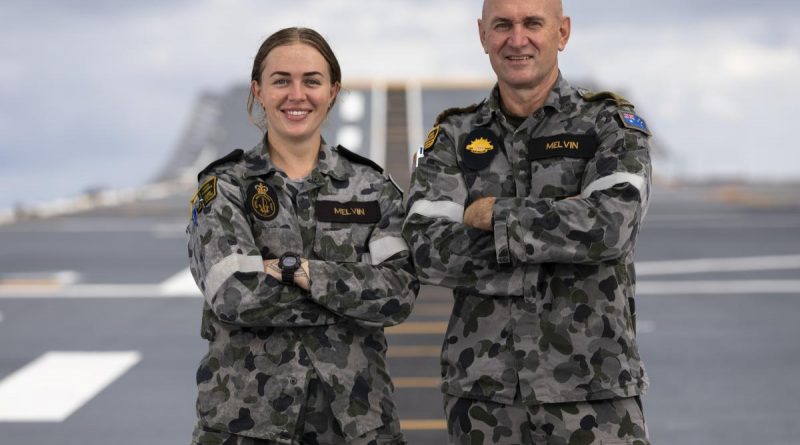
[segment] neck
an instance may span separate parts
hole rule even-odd
[[[514,87],[502,82],[498,82],[500,96],[502,99],[502,105],[505,111],[514,116],[528,116],[543,106],[556,83],[558,79],[558,70],[554,70],[552,74],[548,75],[544,80],[530,87]]]
[[[286,140],[272,134],[273,133],[267,133],[268,150],[271,162],[276,167],[284,172],[291,179],[299,179],[308,176],[316,165],[321,142],[320,135],[302,140]]]

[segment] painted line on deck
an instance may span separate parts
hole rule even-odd
[[[441,352],[441,346],[425,345],[393,345],[388,348],[387,353],[388,357],[393,358],[406,358],[429,357],[439,357]]]
[[[142,359],[138,351],[102,352],[50,352],[46,353],[13,373],[0,382],[0,422],[62,422],[126,372]]]
[[[447,422],[443,419],[407,419],[400,421],[400,425],[401,429],[406,430],[447,430]]]
[[[393,377],[392,380],[396,388],[406,388],[410,389],[419,388],[439,388],[441,384],[441,379],[438,377]]]
[[[795,294],[800,295],[800,280],[711,280],[707,281],[642,281],[637,284],[636,295],[706,295],[747,294],[759,295],[770,294]]]
[[[672,275],[717,272],[759,271],[770,270],[783,270],[800,269],[800,255],[784,255],[782,256],[761,256],[726,258],[709,258],[657,261],[639,261],[635,262],[637,276]]]
[[[413,335],[436,334],[445,334],[448,322],[406,322],[404,323],[386,328],[385,333],[393,335]]]

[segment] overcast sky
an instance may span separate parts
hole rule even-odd
[[[480,13],[481,0],[377,0],[360,2],[340,0],[299,0],[288,2],[245,0],[175,0],[103,1],[7,0],[0,3],[0,210],[16,202],[37,202],[99,186],[139,185],[157,173],[180,137],[196,97],[202,91],[224,91],[232,85],[247,82],[253,55],[264,38],[281,27],[297,25],[314,27],[328,39],[341,62],[345,83],[350,79],[456,79],[493,78],[477,38],[476,19]],[[626,0],[607,2],[566,0],[566,11],[573,19],[572,39],[561,57],[562,73],[575,84],[587,79],[605,88],[626,93],[672,157],[662,168],[664,174],[696,178],[800,179],[800,151],[795,134],[800,87],[800,2],[720,0],[637,2]]]

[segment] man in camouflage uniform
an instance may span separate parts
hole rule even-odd
[[[400,323],[410,314],[418,289],[408,248],[400,233],[404,215],[401,193],[375,164],[342,148],[322,144],[317,165],[306,178],[295,181],[273,165],[263,142],[248,152],[238,150],[211,165],[200,174],[201,185],[193,202],[189,247],[191,271],[205,298],[201,336],[209,341],[209,350],[197,370],[199,422],[194,435],[194,444],[403,444],[385,357],[387,342],[382,327]],[[288,285],[266,269],[287,251],[307,259],[307,273],[303,285]]]
[[[474,106],[443,111],[429,134],[412,179],[408,213],[403,232],[410,245],[420,282],[453,288],[455,301],[442,351],[442,385],[451,444],[649,444],[639,398],[649,383],[639,355],[635,330],[633,249],[650,192],[649,130],[627,101],[612,93],[591,93],[571,87],[558,70],[557,53],[565,48],[571,27],[559,0],[486,0],[479,24],[480,38],[499,80],[488,99]]]

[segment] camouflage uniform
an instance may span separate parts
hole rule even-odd
[[[497,86],[486,102],[464,109],[446,110],[437,120],[412,178],[408,215],[402,232],[410,244],[420,282],[452,288],[455,300],[441,356],[444,394],[461,398],[527,406],[632,397],[643,394],[649,381],[639,356],[635,333],[633,246],[647,204],[650,186],[649,131],[634,113],[628,101],[609,93],[592,94],[572,87],[560,76],[543,107],[527,117],[517,129],[510,125],[501,110]],[[464,209],[483,195],[497,198],[493,208],[492,232],[463,225]]]
[[[211,164],[200,176],[201,187],[193,201],[193,220],[189,226],[189,254],[192,273],[205,298],[201,336],[209,341],[209,353],[202,359],[197,373],[199,426],[195,433],[195,443],[215,443],[214,434],[236,435],[236,443],[315,444],[318,438],[309,428],[326,431],[329,420],[341,439],[323,438],[324,443],[350,443],[367,434],[376,435],[376,443],[403,443],[385,356],[387,345],[382,328],[402,322],[410,313],[419,288],[406,243],[400,235],[403,219],[402,194],[375,164],[341,148],[332,148],[322,142],[318,163],[299,190],[271,163],[263,142],[245,153],[239,150]],[[280,282],[264,272],[262,260],[278,258],[287,251],[309,259],[311,283],[310,292]],[[324,411],[303,410],[315,400]],[[330,221],[334,209],[340,209],[337,221]]]

